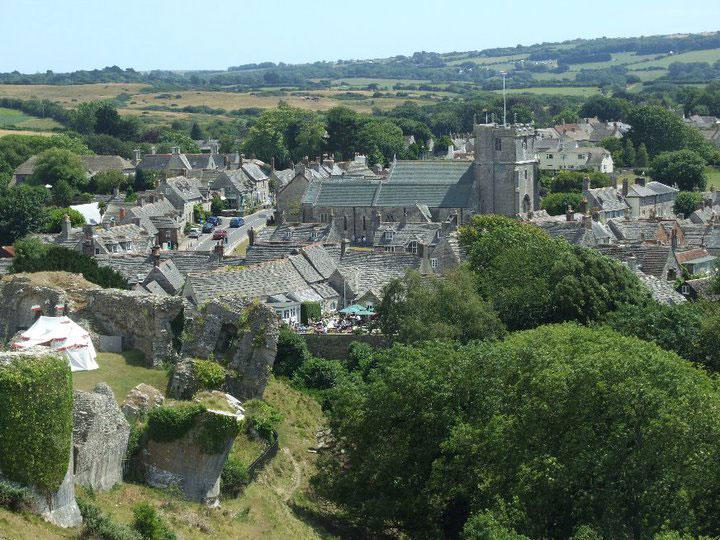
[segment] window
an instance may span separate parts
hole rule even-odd
[[[406,248],[406,251],[413,254],[417,254],[418,252],[418,242],[416,241],[412,241],[410,242],[409,242]]]
[[[384,239],[387,241],[392,241],[394,237],[394,231],[386,231],[384,234]]]
[[[585,155],[583,154],[578,154],[578,160],[583,160],[585,159]]]
[[[553,154],[546,154],[546,158],[549,159],[553,159]]]
[[[685,284],[681,286],[681,293],[684,295],[688,295],[690,291],[689,286]]]
[[[496,138],[495,141],[495,150],[497,151],[501,151],[502,149],[502,142],[500,138]]]
[[[433,269],[437,269],[438,265],[438,259],[436,258],[431,258],[430,261],[431,262],[431,266]]]

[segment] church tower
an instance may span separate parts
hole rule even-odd
[[[532,125],[517,124],[505,126],[494,124],[476,124],[474,128],[475,142],[475,182],[476,210],[480,213],[491,213],[511,216],[536,210],[539,206],[538,179],[538,161],[535,155],[535,131]]]

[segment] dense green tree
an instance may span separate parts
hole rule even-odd
[[[115,188],[122,190],[128,185],[129,181],[128,176],[119,170],[108,170],[106,171],[102,171],[94,175],[90,180],[88,184],[88,189],[91,193],[106,194],[112,194]]]
[[[544,196],[541,201],[541,208],[547,211],[551,215],[560,215],[566,213],[568,207],[572,207],[573,210],[578,211],[580,210],[583,203],[583,197],[582,193],[574,192],[557,192]]]
[[[606,187],[612,183],[609,175],[596,171],[583,171],[561,170],[555,172],[543,171],[542,176],[550,176],[549,188],[553,193],[564,192],[569,192],[582,193],[584,180],[586,178],[590,178],[590,188]]]
[[[182,130],[171,130],[163,132],[160,138],[160,143],[158,147],[158,151],[161,152],[169,153],[173,147],[179,147],[180,152],[194,154],[199,153],[199,147],[195,141],[189,137],[186,131]]]
[[[206,134],[202,129],[197,122],[194,122],[191,128],[190,132],[190,136],[194,141],[203,140],[206,138]]]
[[[580,117],[577,108],[573,107],[565,107],[559,112],[552,117],[551,124],[556,125],[571,123],[576,123]]]
[[[393,123],[388,121],[373,120],[365,121],[358,132],[357,145],[358,150],[366,155],[372,153],[379,152],[383,157],[385,165],[404,150],[404,137],[401,129]]]
[[[32,185],[50,185],[54,187],[60,182],[64,182],[73,189],[83,188],[87,186],[88,180],[82,160],[75,154],[71,151],[59,148],[50,148],[39,155],[35,165],[34,171],[29,180]]]
[[[42,232],[47,233],[57,233],[61,231],[65,215],[69,216],[72,227],[78,227],[85,224],[85,220],[82,214],[76,210],[67,207],[65,208],[52,207],[46,209],[47,219],[42,229]]]
[[[410,272],[405,277],[394,280],[385,288],[382,302],[378,305],[379,323],[385,335],[394,336],[400,341],[407,343],[436,339],[450,339],[465,342],[474,339],[493,339],[503,335],[504,327],[490,304],[482,299],[475,290],[474,277],[467,269],[460,269],[441,276],[422,276],[416,272]]]
[[[136,169],[132,182],[133,191],[138,192],[145,191],[156,187],[158,179],[158,172],[150,170]]]
[[[699,192],[682,191],[677,194],[673,210],[675,214],[681,214],[688,218],[698,207],[703,201],[703,195]]]
[[[453,144],[452,140],[448,135],[444,135],[439,137],[435,143],[434,148],[434,153],[438,155],[447,153],[448,148]]]
[[[280,329],[278,340],[276,357],[273,366],[273,370],[276,375],[280,375],[288,377],[292,377],[297,369],[306,361],[311,357],[305,341],[303,337],[294,332],[288,327],[283,325]]]
[[[351,159],[354,153],[357,149],[356,145],[359,131],[362,122],[357,112],[347,107],[342,106],[330,109],[326,115],[326,128],[328,136],[327,149],[334,153],[339,151],[344,159]]]
[[[43,187],[35,187],[22,184],[0,191],[0,245],[11,245],[18,239],[30,233],[40,231],[44,226],[48,216],[44,210],[49,198],[48,190]]]
[[[670,185],[676,185],[682,190],[687,191],[691,191],[696,189],[701,191],[705,189],[707,181],[706,171],[705,173],[706,164],[705,160],[699,154],[688,149],[671,152],[664,152],[656,156],[652,162],[652,177],[657,181]]]
[[[597,95],[587,99],[580,110],[580,115],[584,118],[589,118],[596,117],[603,121],[615,121],[625,119],[627,113],[628,103],[621,99]]]
[[[15,168],[31,157],[51,148],[60,148],[68,150],[78,155],[89,154],[91,153],[81,139],[64,133],[50,136],[50,137],[30,135],[7,135],[0,138],[0,158],[7,162],[11,168]]]
[[[101,103],[94,101],[88,102],[80,103],[71,113],[69,122],[69,126],[77,132],[81,134],[89,135],[95,133],[95,128],[97,120],[96,113]]]
[[[89,135],[84,138],[85,142],[92,152],[101,155],[118,155],[130,160],[133,156],[134,145],[130,143],[113,136],[104,134],[97,135]]]
[[[467,538],[597,538],[652,538],[655,533],[672,529],[714,536],[720,533],[720,521],[715,510],[720,499],[716,486],[720,478],[720,420],[716,413],[720,400],[717,384],[705,373],[673,353],[636,338],[622,336],[613,331],[563,324],[512,334],[504,342],[461,345],[429,341],[418,347],[399,346],[375,352],[376,364],[366,382],[339,384],[327,414],[341,452],[323,455],[318,476],[312,481],[320,494],[331,500],[352,520],[376,532],[395,530],[414,538],[454,537],[464,531]]]
[[[644,143],[641,143],[638,148],[634,165],[639,168],[645,168],[649,166],[649,158],[646,146]]]
[[[461,120],[457,113],[450,111],[443,111],[435,113],[432,117],[432,130],[435,135],[440,136],[459,132],[462,127]]]
[[[623,152],[623,161],[626,167],[631,167],[635,165],[636,159],[636,151],[632,141],[629,137],[626,137],[625,140]]]
[[[474,216],[468,225],[461,228],[460,241],[468,251],[470,267],[476,274],[476,281],[481,297],[491,301],[503,322],[511,330],[529,328],[545,323],[572,320],[587,322],[598,319],[622,305],[642,303],[649,296],[634,274],[618,263],[593,251],[570,245],[563,239],[553,239],[538,227],[499,216]]]
[[[94,113],[96,119],[94,128],[96,133],[101,134],[107,134],[125,141],[135,140],[139,131],[139,125],[136,117],[129,117],[125,118],[121,117],[113,104],[105,102],[100,104]]]

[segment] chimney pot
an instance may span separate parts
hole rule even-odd
[[[627,178],[625,178],[624,180],[623,178],[622,189],[622,195],[625,197],[627,197],[629,189],[629,182]]]
[[[350,242],[347,238],[343,238],[341,242],[341,258],[345,256],[347,249],[348,245]]]
[[[573,209],[571,205],[568,205],[566,212],[566,221],[570,222],[574,220],[574,213]]]

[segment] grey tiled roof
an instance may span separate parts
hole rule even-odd
[[[386,182],[392,183],[429,184],[472,184],[474,180],[474,167],[472,163],[449,160],[426,160],[424,161],[396,161],[391,168]]]
[[[606,212],[614,212],[623,211],[629,207],[623,198],[620,190],[613,187],[606,187],[602,188],[598,188],[590,189],[587,194],[588,202],[591,208],[597,207]]]
[[[370,291],[377,297],[382,297],[382,289],[393,279],[404,276],[408,270],[419,268],[421,261],[419,257],[405,253],[390,253],[362,250],[348,250],[345,255],[339,260],[337,272],[341,275],[347,286],[356,297],[360,297]]]
[[[302,245],[296,244],[273,244],[257,243],[251,246],[248,246],[245,260],[245,264],[252,265],[275,260],[282,259],[299,250]]]
[[[339,293],[328,284],[321,282],[319,283],[315,283],[311,285],[321,298],[326,299],[335,298],[339,296]]]
[[[442,224],[437,222],[427,223],[407,223],[403,225],[398,222],[393,223],[381,223],[377,229],[373,241],[373,246],[378,247],[400,246],[404,247],[413,241],[430,245],[436,244],[439,239],[439,234],[442,229]]]
[[[587,228],[581,221],[544,221],[537,224],[551,236],[555,238],[563,238],[571,244],[591,247],[600,243],[596,237],[593,228]]]
[[[186,287],[192,290],[194,299],[199,306],[216,297],[231,295],[247,298],[259,298],[307,289],[308,285],[289,260],[280,260],[252,266],[238,270],[217,271],[189,274],[187,278]]]
[[[247,177],[256,182],[260,182],[268,179],[268,177],[257,164],[249,162],[243,162],[242,169],[247,176]]]
[[[309,244],[319,242],[338,242],[342,239],[342,235],[333,224],[327,223],[287,223],[274,227],[267,227],[260,232],[257,237],[259,241],[276,243],[279,242],[284,242],[296,244]]]
[[[664,304],[673,305],[682,304],[688,300],[675,290],[672,282],[638,271],[636,274],[641,282],[648,290],[656,301]]]
[[[172,190],[173,194],[184,202],[190,202],[200,200],[202,199],[202,195],[199,189],[199,180],[192,178],[188,178],[181,176],[169,178],[161,184],[161,188],[166,186],[166,188]]]
[[[142,157],[141,161],[137,164],[136,168],[146,170],[178,170],[182,169],[189,170],[193,168],[183,153],[177,155],[169,154],[149,154]]]
[[[316,245],[311,245],[303,248],[302,251],[305,256],[310,262],[319,274],[325,279],[329,278],[330,276],[336,268],[339,253],[335,250]],[[333,253],[337,253],[334,258]]]
[[[219,260],[215,255],[206,252],[190,251],[160,251],[161,267],[165,261],[172,261],[173,265],[180,275],[185,277],[188,273],[211,270],[237,262],[230,259]],[[95,257],[99,265],[113,268],[125,277],[131,284],[143,281],[152,270],[154,266],[154,260],[152,255],[114,254],[110,255],[101,255]]]
[[[274,171],[273,175],[277,180],[277,188],[278,190],[282,188],[288,184],[294,177],[295,173],[294,169],[288,169],[284,170],[278,170]]]
[[[303,255],[297,254],[299,255],[290,255],[288,258],[298,272],[302,275],[303,279],[309,283],[315,283],[321,281],[323,278]]]
[[[654,276],[658,278],[665,279],[664,270],[669,258],[673,255],[671,247],[667,246],[643,244],[628,244],[623,245],[597,246],[597,249],[606,255],[622,262],[628,262],[631,257],[635,257],[640,270],[646,274]]]

